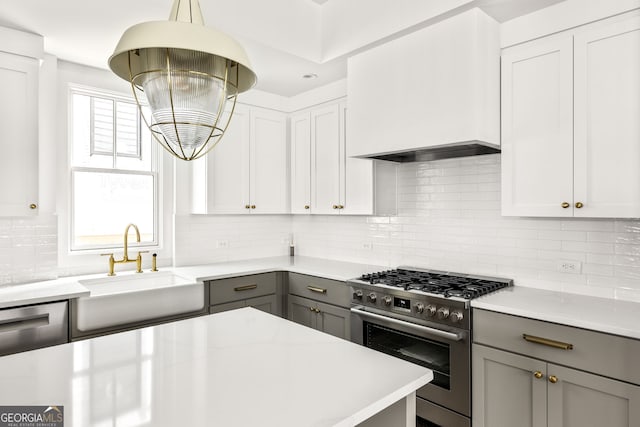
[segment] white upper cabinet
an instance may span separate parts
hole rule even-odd
[[[499,69],[500,65],[499,24],[478,9],[473,9],[349,58],[348,65],[348,95],[349,119],[347,156],[374,157],[382,154],[453,145],[470,141],[497,148],[500,143]]]
[[[43,42],[41,37],[12,30],[0,28],[0,92],[2,96],[0,103],[0,127],[2,134],[0,141],[0,204],[0,216],[30,216],[38,213],[38,116],[38,101],[39,60],[42,56]]]
[[[320,105],[295,114],[291,118],[291,212],[295,214],[323,214],[327,215],[348,214],[358,214],[367,215],[396,213],[390,206],[392,201],[395,209],[395,187],[382,198],[387,202],[383,209],[376,211],[376,196],[374,192],[374,181],[379,168],[372,160],[348,158],[346,152],[348,144],[345,137],[346,121],[346,103],[342,101]],[[395,165],[393,165],[393,178],[395,181]],[[385,168],[386,173],[391,169]]]
[[[575,216],[594,217],[640,217],[640,15],[617,21],[601,26],[595,25],[576,34],[574,41],[575,86],[574,129],[575,146],[574,151],[574,201],[582,203],[585,207],[575,211]]]
[[[502,215],[565,217],[640,217],[640,86],[640,15],[634,13],[608,19],[567,32],[506,49],[502,59]]]
[[[296,214],[307,214],[311,213],[311,144],[310,112],[294,114],[290,120],[291,126],[291,213]]]
[[[311,179],[312,213],[317,214],[332,214],[341,207],[341,195],[344,191],[344,184],[343,167],[340,154],[342,139],[340,121],[340,104],[333,104],[328,106],[316,108],[311,111]]]
[[[503,215],[562,216],[572,216],[573,158],[573,78],[572,39],[570,35],[541,41],[504,52],[502,59],[502,211]]]
[[[251,112],[250,159],[251,168],[250,173],[250,209],[252,213],[269,214],[279,214],[290,213],[289,204],[289,173],[287,133],[286,128],[287,124],[286,115],[276,111],[259,108],[253,108]]]
[[[289,213],[288,172],[288,146],[286,136],[286,115],[275,111],[238,104],[225,135],[217,146],[204,158],[194,162],[192,171],[193,213],[222,214],[243,214],[252,213],[275,214]]]

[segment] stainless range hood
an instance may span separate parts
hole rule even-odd
[[[500,147],[496,145],[475,140],[477,141],[467,141],[444,145],[435,146],[419,149],[364,156],[361,157],[402,163],[428,161],[452,158],[500,153]]]

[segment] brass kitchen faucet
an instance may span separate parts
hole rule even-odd
[[[148,253],[148,251],[138,251],[137,259],[129,259],[128,254],[128,236],[129,230],[132,226],[136,233],[136,238],[137,242],[140,242],[140,235],[138,227],[132,223],[126,226],[124,233],[124,252],[122,260],[115,260],[113,254],[114,253],[100,254],[103,256],[109,256],[109,271],[108,276],[115,276],[114,268],[115,264],[124,263],[136,262],[137,269],[136,270],[137,273],[142,273],[142,253]]]

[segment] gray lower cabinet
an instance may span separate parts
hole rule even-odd
[[[274,294],[261,297],[252,298],[228,303],[214,305],[210,307],[210,314],[246,307],[252,307],[271,314],[279,315],[278,304],[278,297]]]
[[[288,300],[288,308],[289,320],[344,339],[350,339],[350,311],[347,309],[293,295],[289,295]]]
[[[350,340],[350,290],[348,285],[344,282],[308,275],[296,273],[289,273],[287,277],[288,291],[287,318],[293,321],[343,339]]]
[[[236,277],[211,281],[207,282],[209,286],[210,313],[216,313],[249,306],[259,309],[268,313],[280,316],[282,311],[279,294],[281,296],[281,273],[275,272]]]
[[[472,377],[473,427],[640,427],[640,386],[632,383],[637,375],[637,341],[560,325],[478,310],[474,310],[474,340],[482,341],[472,345]],[[596,362],[605,373],[601,375],[578,369]],[[615,379],[620,365],[625,365],[630,374]],[[524,340],[524,334],[535,341]],[[532,330],[539,335],[528,335]],[[544,360],[539,358],[543,354]]]

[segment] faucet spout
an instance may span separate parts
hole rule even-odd
[[[123,261],[126,262],[130,261],[128,257],[128,238],[129,230],[132,226],[133,227],[136,233],[136,241],[139,242],[141,241],[140,234],[138,227],[134,224],[130,222],[125,229],[124,236],[124,252]]]

